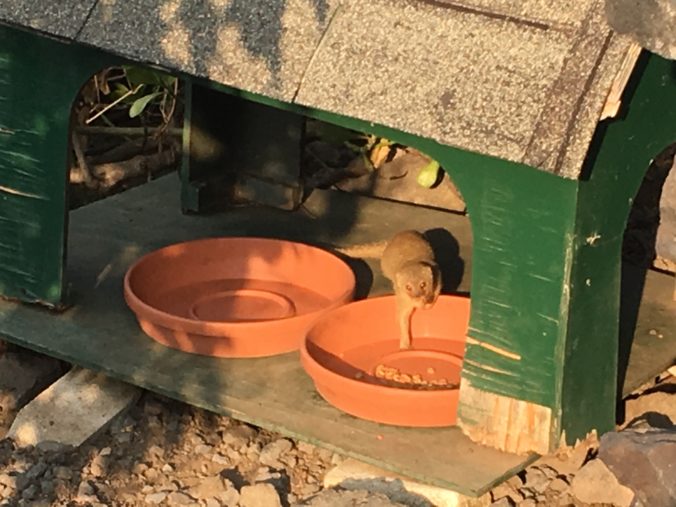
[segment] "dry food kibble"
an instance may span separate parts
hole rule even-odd
[[[441,388],[450,389],[457,388],[459,384],[451,382],[445,378],[441,378],[428,381],[423,379],[420,374],[409,374],[400,372],[397,368],[389,367],[383,364],[378,364],[375,369],[374,373],[375,377],[387,384],[392,383],[397,387],[424,388],[422,389],[437,388]],[[427,368],[427,373],[431,374],[436,371],[432,368]]]

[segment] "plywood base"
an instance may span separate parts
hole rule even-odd
[[[463,216],[331,192],[318,192],[296,213],[260,208],[239,209],[207,216],[186,216],[180,214],[178,177],[172,175],[71,213],[68,252],[68,271],[73,307],[59,315],[42,308],[0,301],[0,335],[7,340],[180,400],[334,450],[419,481],[444,487],[469,495],[480,495],[536,458],[532,455],[520,456],[504,453],[471,442],[458,428],[420,429],[390,427],[356,419],[335,409],[323,401],[300,366],[296,353],[266,359],[230,360],[189,355],[160,346],[142,334],[122,298],[122,277],[130,263],[146,252],[181,240],[224,235],[266,235],[319,243],[349,244],[382,239],[402,228],[439,228],[432,233],[444,247],[442,264],[446,269],[446,286],[465,293],[470,288],[471,234],[468,220]],[[665,326],[659,356],[652,365],[646,360],[657,338],[636,334],[626,378],[646,379],[658,372],[665,357],[676,352],[674,335]],[[370,270],[364,263],[355,262],[360,295],[384,293],[389,289],[377,269]],[[668,315],[660,311],[660,318],[673,330],[674,311]],[[649,279],[644,292],[651,291]]]
[[[331,192],[314,196],[303,211],[294,214],[270,209],[243,209],[207,216],[184,216],[179,213],[179,182],[174,174],[71,213],[68,278],[71,283],[73,307],[59,315],[36,307],[0,301],[0,334],[15,343],[209,410],[224,414],[331,449],[422,482],[433,484],[469,495],[480,495],[533,460],[536,456],[518,457],[473,444],[458,428],[420,429],[390,427],[354,418],[331,407],[317,394],[309,377],[302,370],[297,352],[267,359],[227,360],[186,354],[160,346],[142,333],[122,298],[122,277],[129,264],[146,252],[171,243],[198,237],[225,235],[277,235],[308,241],[328,242],[332,236],[342,243],[385,237],[393,228],[402,226],[423,227],[432,223],[455,232],[457,238],[454,258],[460,263],[457,253],[468,260],[468,224],[463,217],[420,209],[403,215],[401,219],[373,229],[378,220],[392,215],[393,204],[364,199],[358,208],[352,197]],[[371,282],[360,264],[361,293],[386,291],[386,286],[378,273]],[[469,280],[461,280],[461,290],[469,287]]]

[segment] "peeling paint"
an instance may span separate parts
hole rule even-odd
[[[507,376],[515,376],[513,373],[503,370],[484,364],[465,359],[464,363],[471,365],[484,371],[495,373]]]
[[[466,339],[466,343],[480,346],[486,349],[510,359],[520,361],[521,357],[520,355],[506,350],[495,346],[488,343],[477,340],[468,336]]]
[[[586,238],[585,241],[587,245],[593,246],[602,236],[596,232],[594,232],[594,233]]]
[[[549,321],[558,325],[560,319],[553,317],[540,313],[536,313],[537,316],[545,320]]]
[[[36,199],[43,200],[48,199],[44,196],[27,192],[20,191],[15,189],[0,185],[0,191],[8,194],[15,195],[23,197]]]

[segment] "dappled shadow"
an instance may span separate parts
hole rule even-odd
[[[296,352],[268,359],[225,360],[203,355],[187,354],[159,345],[144,334],[123,299],[122,278],[131,263],[147,252],[189,239],[228,236],[263,236],[323,245],[386,239],[403,227],[426,229],[430,215],[416,215],[412,210],[391,206],[386,214],[372,214],[365,220],[361,200],[340,192],[317,192],[312,210],[307,207],[292,215],[286,212],[256,208],[227,211],[210,215],[185,216],[179,215],[178,184],[169,176],[164,179],[71,212],[66,277],[71,289],[73,307],[59,315],[22,305],[0,302],[0,331],[16,342],[77,365],[101,371],[110,376],[217,413],[230,414],[264,427],[272,427],[309,438],[322,439],[325,445],[378,455],[383,450],[358,451],[359,442],[372,445],[373,436],[384,431],[377,425],[367,424],[331,410],[316,394],[310,381],[300,369]],[[446,258],[454,271],[444,279],[448,290],[455,291],[463,279],[464,264],[458,257],[458,243],[449,232],[431,231],[430,239],[437,247],[443,272]],[[365,297],[373,290],[375,274],[362,260],[348,260],[358,276],[357,297]],[[273,264],[283,255],[282,250],[252,251],[243,264],[241,276],[246,279],[253,264],[263,262]],[[150,451],[150,440],[142,437],[135,441],[138,456]],[[163,445],[170,447],[183,430],[180,424],[174,426]],[[318,21],[325,17],[325,2],[315,2]],[[360,428],[358,440],[345,427],[345,420]],[[51,141],[65,150],[66,141],[51,133]],[[398,456],[398,466],[410,469],[408,456]],[[267,60],[273,72],[278,64],[274,52]],[[57,166],[52,169],[65,179],[67,168]],[[414,434],[421,439],[427,438],[428,431]],[[147,414],[150,422],[160,418],[156,414]],[[413,432],[409,432],[401,445],[408,443]],[[304,266],[314,277],[323,276]],[[272,35],[267,44],[279,44]],[[129,461],[130,471],[137,462]]]

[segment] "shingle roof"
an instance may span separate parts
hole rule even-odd
[[[613,82],[627,54],[630,39],[613,34],[605,21],[603,0],[521,0],[368,0],[132,0],[60,1],[58,11],[51,0],[4,0],[0,6],[0,19],[99,47],[129,58],[187,72],[248,91],[381,124],[434,139],[444,144],[531,165],[570,178],[577,178],[592,135]]]

